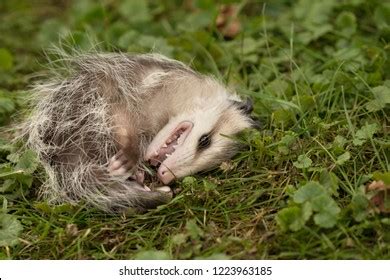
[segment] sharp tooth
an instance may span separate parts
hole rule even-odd
[[[171,156],[171,154],[166,154],[166,156],[167,158]]]
[[[167,148],[168,147],[166,143],[162,145],[163,148]]]
[[[155,156],[157,156],[159,155],[158,151],[155,151],[154,155],[155,153]]]

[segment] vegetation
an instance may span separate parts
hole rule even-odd
[[[390,104],[390,3],[378,0],[298,0],[223,2],[225,8],[211,0],[170,1],[103,0],[53,1],[21,1],[3,0],[0,4],[0,122],[2,126],[0,142],[0,259],[111,259],[154,258],[191,259],[195,258],[270,259],[390,259],[390,190],[389,110]],[[185,178],[174,185],[181,190],[171,202],[145,214],[124,216],[108,215],[80,204],[53,206],[37,199],[37,191],[45,176],[33,151],[20,149],[23,140],[10,142],[16,134],[15,124],[25,116],[28,88],[45,70],[45,52],[59,42],[66,47],[87,50],[94,48],[108,51],[141,52],[155,51],[192,65],[196,70],[216,76],[242,95],[254,99],[254,110],[262,128],[246,132],[241,141],[247,142],[248,149],[213,171]]]

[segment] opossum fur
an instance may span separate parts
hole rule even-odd
[[[168,202],[171,196],[161,191],[151,190],[143,184],[143,167],[146,161],[158,166],[157,175],[164,184],[168,184],[174,179],[183,177],[217,165],[233,156],[237,150],[237,143],[228,137],[254,125],[249,115],[251,109],[235,95],[231,93],[215,79],[197,73],[182,63],[157,54],[137,55],[129,55],[118,53],[95,53],[70,56],[63,58],[65,67],[52,70],[44,81],[33,87],[34,97],[32,114],[24,126],[27,146],[36,151],[48,176],[40,191],[42,198],[52,203],[76,203],[83,201],[105,211],[110,212],[132,208],[140,210],[155,207],[160,204]]]

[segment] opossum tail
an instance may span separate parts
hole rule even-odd
[[[81,201],[98,208],[106,212],[113,213],[122,212],[131,208],[136,211],[142,211],[155,208],[160,205],[168,203],[171,199],[171,194],[155,191],[147,191],[135,181],[125,180],[127,179],[113,177],[108,175],[104,166],[89,164],[70,165],[62,164],[58,165],[48,164],[44,159],[42,163],[48,176],[46,181],[41,188],[40,196],[50,203],[55,204],[67,202],[75,205]]]
[[[101,208],[103,205],[105,211],[110,212],[116,212],[125,210],[127,208],[131,208],[138,211],[143,211],[147,209],[153,209],[160,205],[168,203],[171,199],[171,196],[169,194],[157,191],[149,191],[141,190],[141,187],[136,182],[122,183],[115,182],[115,183],[107,187],[105,195],[99,196],[100,200],[104,199],[104,201],[99,201],[98,206]]]

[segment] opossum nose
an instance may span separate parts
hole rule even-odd
[[[165,184],[168,184],[175,179],[175,177],[173,173],[167,167],[163,165],[161,165],[158,170],[157,174],[159,179]]]

